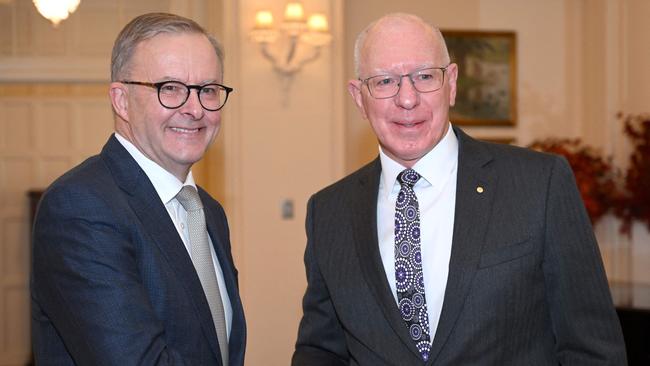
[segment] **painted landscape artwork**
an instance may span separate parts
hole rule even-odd
[[[451,110],[450,118],[452,122],[463,125],[516,125],[516,35],[512,32],[443,31],[452,62],[458,64],[459,70],[456,104]]]

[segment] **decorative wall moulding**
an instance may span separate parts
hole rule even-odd
[[[11,57],[3,59],[0,63],[0,82],[108,82],[110,79],[110,61],[105,58],[80,59],[78,58],[30,58]]]

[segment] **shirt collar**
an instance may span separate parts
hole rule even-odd
[[[115,136],[143,170],[150,180],[163,203],[166,204],[173,199],[184,185],[190,185],[196,188],[196,185],[191,170],[183,183],[178,178],[147,157],[134,145],[128,140],[115,131]]]
[[[417,161],[413,168],[422,178],[415,186],[442,186],[444,182],[452,171],[456,168],[458,159],[458,140],[450,124],[447,132],[445,135],[434,148]],[[380,146],[379,151],[382,170],[380,180],[380,190],[379,194],[386,200],[393,191],[396,185],[400,187],[396,179],[400,172],[407,168],[386,155]]]

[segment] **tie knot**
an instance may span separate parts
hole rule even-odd
[[[184,185],[175,198],[179,201],[186,211],[194,211],[199,210],[203,208],[203,206],[197,191],[194,187],[189,185]]]
[[[397,178],[399,182],[402,186],[406,185],[411,188],[413,187],[420,178],[420,176],[415,170],[411,169],[406,169],[400,173]]]

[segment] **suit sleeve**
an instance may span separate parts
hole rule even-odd
[[[546,209],[546,241],[543,266],[553,327],[556,338],[556,356],[561,365],[627,365],[625,347],[619,322],[615,312],[597,243],[571,169],[564,158],[557,158],[551,174]]]
[[[35,305],[33,327],[39,331],[34,333],[35,353],[38,364],[58,364],[54,358],[69,353],[77,365],[184,365],[187,361],[167,346],[163,326],[156,316],[143,286],[130,236],[125,227],[106,204],[92,195],[65,188],[49,192],[41,203],[34,230],[32,292]],[[49,322],[55,325],[58,337],[52,336],[54,329]],[[39,337],[44,334],[51,334],[46,337]],[[62,352],[63,346],[67,352]]]
[[[327,286],[319,268],[317,254],[314,245],[317,228],[314,224],[314,197],[308,202],[306,223],[307,243],[304,259],[307,277],[307,288],[303,300],[303,315],[299,328],[295,351],[292,360],[292,366],[343,366],[349,364],[349,357],[344,333],[336,314]]]

